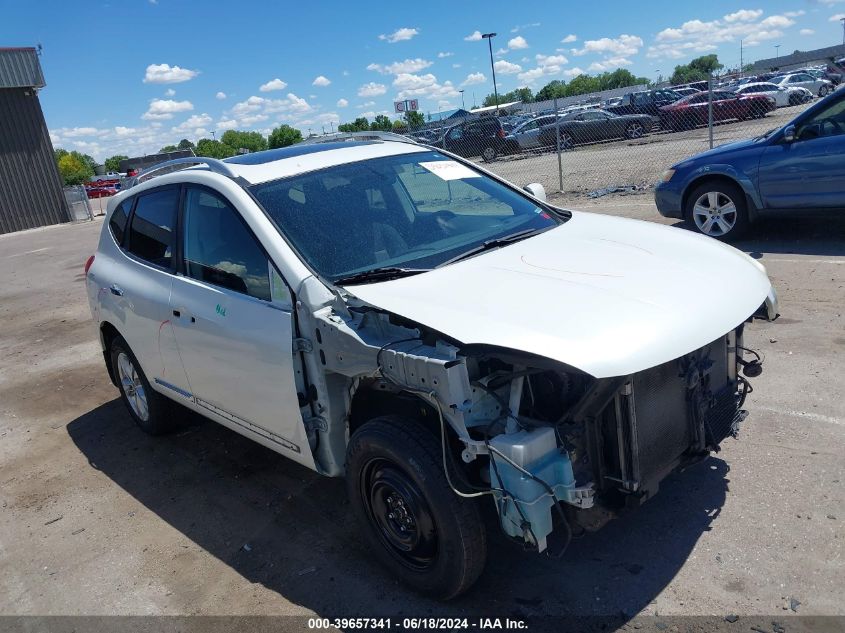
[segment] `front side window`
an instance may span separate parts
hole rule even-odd
[[[534,232],[552,228],[565,221],[525,196],[465,165],[435,152],[425,151],[346,164],[299,176],[255,185],[251,191],[281,232],[299,253],[304,262],[318,273],[333,280],[378,267],[433,268],[488,241],[527,231]]]
[[[267,301],[271,299],[269,263],[264,253],[235,210],[221,197],[204,189],[189,187],[186,191],[183,224],[185,273],[192,278]]]
[[[131,222],[129,236],[128,251],[136,256],[153,264],[167,268],[171,268],[173,240],[179,194],[179,187],[170,187],[139,196]]]
[[[801,123],[797,126],[796,135],[799,140],[809,140],[821,137],[837,136],[845,135],[845,98],[840,98],[821,110],[811,117]]]

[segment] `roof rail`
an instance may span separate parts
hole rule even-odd
[[[166,170],[164,173],[171,173],[178,170],[170,168],[182,165],[204,165],[211,171],[232,178],[236,178],[237,174],[232,170],[230,166],[220,160],[212,158],[204,157],[191,156],[168,160],[154,165],[144,170],[135,176],[130,180],[127,188],[130,188],[155,176],[155,172]]]
[[[313,136],[306,139],[297,144],[312,144],[345,141],[361,141],[376,140],[401,142],[413,144],[419,144],[414,140],[402,135],[390,132],[380,131],[359,131],[357,132],[340,132],[319,136]]]

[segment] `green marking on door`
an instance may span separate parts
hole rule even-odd
[[[216,313],[221,316],[224,317],[226,316],[226,308],[221,306],[222,305],[218,304],[216,306]]]

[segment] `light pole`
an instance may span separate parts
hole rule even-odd
[[[661,70],[659,69],[655,69],[656,78],[655,83],[655,85],[660,83],[660,74]]]
[[[841,18],[841,19],[843,27],[843,46],[845,46],[845,17]]]
[[[459,90],[460,95],[461,93],[462,105],[462,109],[465,109],[464,98],[464,90]]]
[[[488,40],[488,43],[490,55],[491,68],[494,86],[494,95],[495,111],[498,116],[498,98],[493,55],[492,50],[492,38],[498,35],[494,32],[490,33],[482,34],[482,38]]]
[[[774,46],[776,50],[776,63],[778,62],[779,58],[779,49],[781,45],[779,43],[778,45],[774,45]]]

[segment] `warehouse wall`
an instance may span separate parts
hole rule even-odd
[[[36,91],[32,88],[0,88],[0,234],[69,221],[70,217],[47,128]]]

